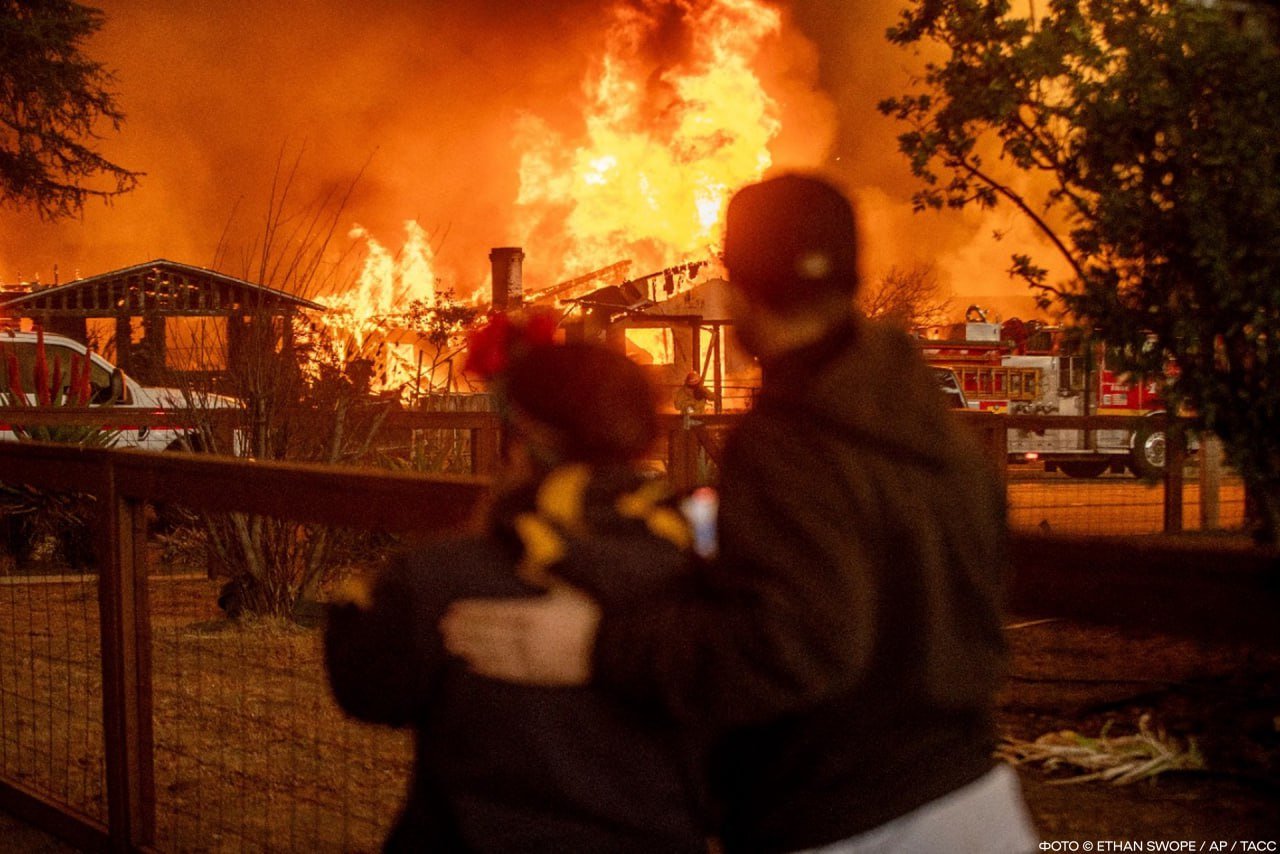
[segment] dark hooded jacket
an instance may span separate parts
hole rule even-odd
[[[437,624],[450,602],[461,597],[538,595],[544,591],[520,580],[515,567],[526,555],[527,534],[517,534],[516,520],[534,518],[567,537],[566,530],[537,510],[533,491],[507,497],[494,512],[491,535],[438,543],[401,558],[379,577],[362,602],[330,605],[325,636],[326,661],[334,694],[344,710],[364,720],[415,728],[416,742],[413,782],[400,818],[386,845],[386,851],[619,852],[705,852],[705,823],[699,814],[698,773],[685,737],[655,716],[646,717],[596,690],[527,688],[478,677],[443,650]],[[595,561],[571,557],[554,567],[557,574],[593,594],[607,612],[623,612],[652,596],[671,595],[685,573],[685,555],[670,541],[652,533],[654,513],[673,513],[653,503],[654,491],[626,472],[598,473],[573,501],[578,522],[601,544],[606,557]],[[621,514],[622,496],[640,496]]]
[[[928,369],[907,336],[874,323],[852,321],[812,346],[765,365],[762,396],[729,441],[722,469],[719,558],[698,573],[699,594],[668,599],[658,608],[603,618],[593,667],[598,683],[634,702],[658,703],[677,718],[722,732],[713,760],[713,794],[725,804],[720,830],[729,851],[790,851],[827,844],[872,829],[976,779],[991,768],[993,696],[1004,667],[998,603],[1006,566],[1003,498],[993,466],[950,416]]]

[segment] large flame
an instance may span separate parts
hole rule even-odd
[[[522,243],[535,247],[539,268],[533,278],[549,284],[580,277],[582,285],[555,293],[562,299],[607,283],[583,274],[607,268],[642,275],[717,256],[726,200],[739,187],[759,178],[772,163],[769,145],[780,129],[777,109],[752,67],[762,42],[781,31],[781,13],[761,0],[632,0],[616,3],[608,13],[609,28],[585,82],[586,112],[582,134],[571,141],[538,116],[522,115],[515,135],[520,152],[517,232]],[[357,288],[330,300],[326,325],[346,342],[344,356],[373,359],[380,384],[388,386],[420,373],[421,357],[409,344],[397,344],[387,321],[411,299],[433,300],[437,284],[430,243],[420,225],[410,221],[404,248],[395,256],[362,229],[352,233],[366,241],[367,255]],[[657,361],[667,361],[670,342],[657,331],[631,342]],[[689,278],[677,274],[674,287],[685,288]]]
[[[549,238],[534,233],[552,220],[561,224],[562,243],[550,261],[559,280],[626,259],[633,260],[632,271],[643,273],[716,253],[726,200],[735,189],[760,177],[772,162],[768,146],[780,128],[776,108],[751,66],[762,41],[781,29],[780,13],[760,0],[642,0],[614,5],[603,51],[585,84],[588,107],[583,140],[574,146],[537,117],[524,117],[518,204],[527,214],[526,231],[535,241]]]
[[[343,293],[319,300],[329,309],[318,319],[330,334],[337,358],[344,363],[357,359],[367,359],[374,364],[375,389],[401,385],[420,374],[419,342],[399,340],[397,321],[414,301],[429,305],[435,302],[439,280],[435,271],[434,254],[428,234],[415,220],[404,222],[406,240],[396,255],[358,224],[349,235],[365,241],[365,256],[355,287]]]

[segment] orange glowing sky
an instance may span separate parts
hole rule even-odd
[[[583,133],[584,77],[601,50],[607,5],[596,0],[503,0],[346,3],[335,0],[98,0],[108,18],[88,50],[115,72],[117,100],[128,116],[123,129],[100,144],[109,159],[146,173],[138,189],[108,205],[90,202],[80,220],[50,224],[26,213],[0,210],[0,281],[53,280],[55,263],[62,281],[160,257],[209,266],[225,230],[232,248],[218,263],[225,272],[242,276],[262,223],[277,155],[302,153],[298,199],[346,186],[364,166],[333,248],[359,256],[362,242],[346,233],[356,223],[385,246],[399,247],[409,219],[419,222],[437,248],[436,269],[446,285],[466,294],[486,284],[489,248],[520,242],[522,225],[518,213],[521,117],[533,116],[567,140]],[[783,127],[770,147],[775,167],[822,170],[840,180],[857,198],[862,216],[865,275],[931,260],[962,302],[976,294],[1026,294],[1004,275],[1010,252],[1033,239],[1012,212],[912,215],[909,199],[913,183],[893,140],[899,128],[875,111],[876,101],[905,88],[910,58],[882,39],[901,4],[895,0],[837,4],[828,0],[795,0],[782,4],[783,32],[763,42],[756,66],[762,82],[779,107]],[[540,255],[536,240],[524,246],[526,287],[554,284],[557,261]],[[697,52],[697,36],[673,31],[662,50]],[[990,238],[995,230],[1008,232],[1001,243]]]

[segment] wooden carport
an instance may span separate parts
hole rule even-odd
[[[278,352],[291,344],[289,316],[301,310],[323,311],[323,305],[288,293],[203,268],[161,259],[14,296],[0,298],[0,314],[13,318],[28,318],[48,331],[88,343],[90,318],[114,319],[112,335],[115,363],[142,383],[153,385],[194,382],[217,387],[224,376],[244,361],[250,348],[266,346]],[[213,348],[202,356],[200,364],[171,365],[166,322],[176,318],[224,318],[219,328],[226,331],[207,344]]]

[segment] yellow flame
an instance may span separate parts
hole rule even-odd
[[[417,377],[418,361],[412,342],[396,341],[395,316],[405,311],[410,302],[417,300],[430,304],[434,301],[439,280],[434,267],[434,254],[428,234],[415,220],[404,222],[406,238],[399,252],[394,254],[358,224],[349,232],[352,238],[364,240],[366,253],[355,288],[320,300],[328,308],[319,320],[332,335],[339,357],[344,361],[363,357],[374,361],[375,389],[398,386]]]
[[[769,145],[780,129],[778,109],[752,68],[762,44],[781,30],[781,14],[763,0],[634,0],[613,6],[603,49],[584,83],[587,106],[582,137],[571,144],[538,116],[521,116],[515,134],[520,149],[517,235],[521,242],[536,247],[544,265],[539,277],[555,283],[628,260],[634,276],[692,261],[712,259],[718,252],[727,198],[737,188],[758,179],[771,165]],[[349,340],[349,354],[383,361],[388,383],[413,371],[385,342],[384,319],[411,299],[433,300],[437,284],[428,237],[416,222],[407,222],[407,242],[396,257],[360,227],[352,235],[366,241],[367,253],[358,286],[330,300],[326,324]],[[656,360],[668,359],[669,343],[651,334],[644,348]],[[601,286],[597,281],[583,284],[582,291]],[[672,37],[680,40],[680,49],[671,49]],[[679,290],[689,282],[675,278]]]
[[[584,141],[572,147],[535,117],[525,117],[518,203],[529,216],[531,231],[552,216],[563,216],[565,242],[556,276],[566,278],[630,257],[639,271],[657,270],[693,258],[709,258],[718,248],[726,199],[735,189],[760,177],[771,163],[768,145],[780,129],[776,107],[751,67],[761,42],[781,29],[780,13],[760,0],[693,0],[677,5],[669,0],[653,0],[640,6],[619,4],[612,11],[612,25],[593,75],[585,83],[589,104]],[[682,56],[655,70],[647,48],[658,36],[663,17],[679,11],[681,33],[690,46]]]

